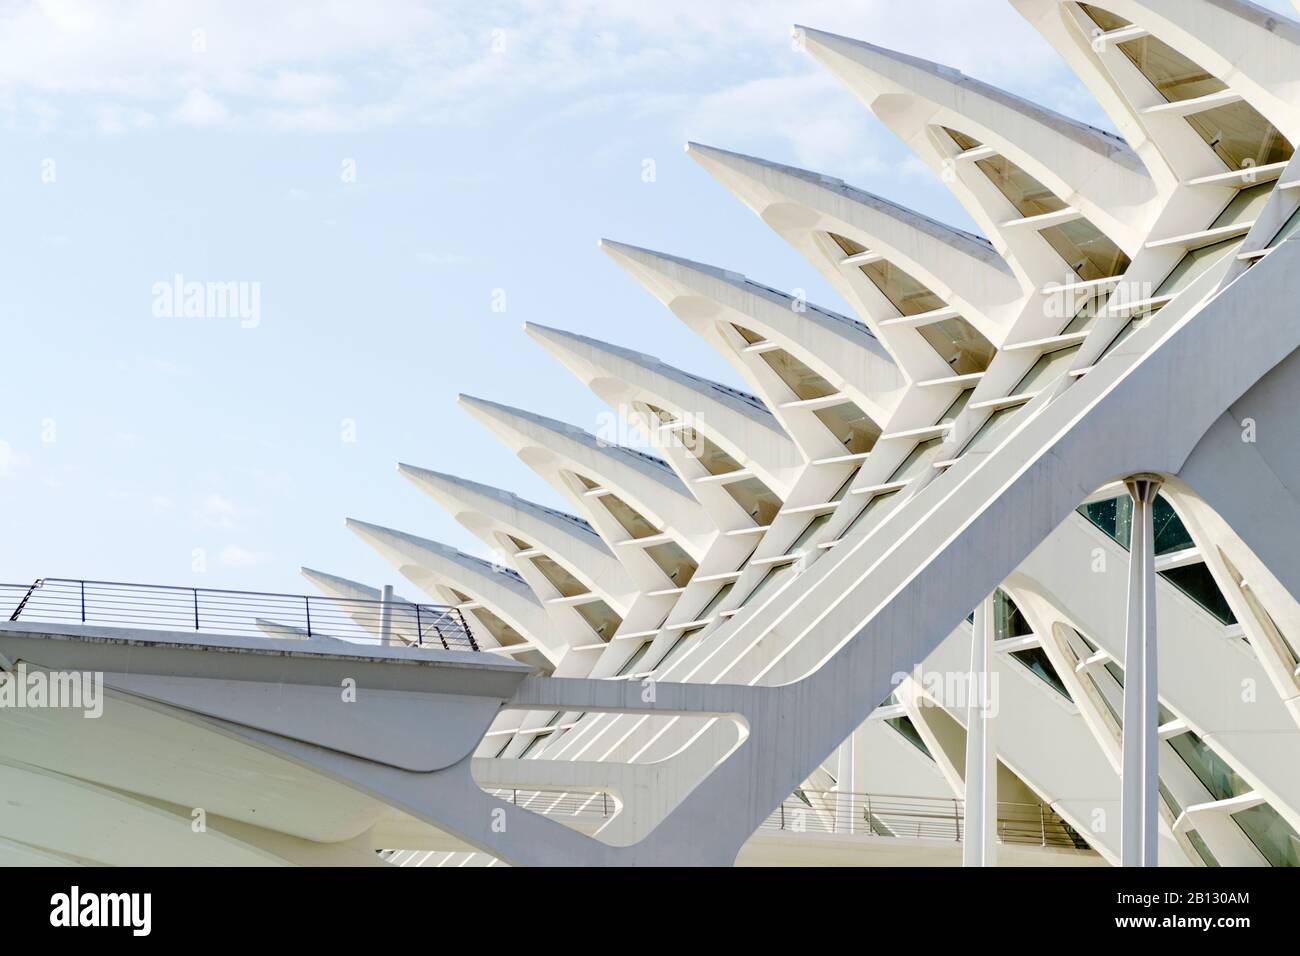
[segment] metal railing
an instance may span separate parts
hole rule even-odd
[[[842,803],[835,791],[800,791],[783,802],[758,829],[821,834],[851,834],[961,842],[964,834],[964,803],[958,799],[859,793],[846,794]],[[1001,843],[1086,850],[1090,848],[1086,840],[1055,812],[1042,804],[998,803],[996,831]],[[611,816],[618,808],[606,793],[578,793],[553,790],[491,789],[487,791],[502,800],[544,815],[596,820]]]
[[[385,633],[390,644],[468,651],[480,650],[459,609],[449,606],[392,601],[371,600],[43,577],[27,585],[0,584],[0,620],[29,623],[82,624],[129,628],[295,638],[330,637],[359,643],[382,644]]]
[[[964,836],[964,801],[957,799],[858,793],[839,794],[833,791],[801,791],[785,800],[762,825],[760,829],[829,834],[845,833],[961,842]],[[998,802],[996,832],[1000,843],[1081,849],[1089,849],[1088,842],[1062,818],[1044,805]]]

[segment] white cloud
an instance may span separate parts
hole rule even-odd
[[[224,125],[230,120],[230,115],[224,104],[202,89],[194,89],[188,93],[172,115],[178,120],[187,125],[204,127]]]
[[[229,528],[233,526],[240,511],[234,503],[224,496],[218,493],[209,493],[202,498],[195,512],[196,519],[205,527],[222,528]]]
[[[9,476],[28,463],[29,458],[15,449],[7,441],[0,439],[0,478]]]
[[[256,567],[264,564],[270,559],[270,555],[262,552],[250,551],[231,543],[222,549],[217,558],[218,564],[223,567],[230,568],[245,568]]]

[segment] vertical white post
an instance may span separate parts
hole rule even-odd
[[[837,790],[835,810],[835,829],[837,834],[852,834],[858,829],[855,817],[856,767],[854,743],[857,731],[843,742],[838,749],[836,765]]]
[[[1127,627],[1125,642],[1121,790],[1121,863],[1125,866],[1158,866],[1158,673],[1156,653],[1156,623],[1153,506],[1163,480],[1157,475],[1137,475],[1125,481],[1133,503],[1130,538]]]
[[[389,646],[393,643],[392,636],[392,621],[393,589],[392,585],[384,585],[381,593],[380,614],[380,642],[382,646]]]
[[[966,755],[964,780],[965,792],[963,865],[973,867],[996,866],[997,772],[993,723],[992,670],[994,627],[993,596],[989,595],[976,607],[974,615],[968,688]]]

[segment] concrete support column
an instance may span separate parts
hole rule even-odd
[[[393,586],[384,584],[381,595],[379,628],[380,632],[380,642],[382,646],[389,646],[393,643],[392,630]]]
[[[1124,670],[1121,795],[1121,863],[1125,866],[1158,866],[1158,720],[1156,625],[1153,507],[1163,480],[1157,475],[1136,475],[1125,482],[1133,502],[1129,554],[1129,572]]]
[[[858,730],[838,747],[836,763],[836,782],[837,790],[835,808],[835,831],[839,834],[851,834],[863,828],[855,810],[860,799],[855,796],[857,790],[856,759],[854,743]]]
[[[968,688],[966,755],[964,776],[965,798],[963,865],[973,867],[996,866],[997,773],[993,721],[992,680],[991,676],[994,636],[993,598],[991,594],[976,607],[974,615]]]

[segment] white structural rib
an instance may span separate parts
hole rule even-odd
[[[645,286],[681,320],[717,348],[764,398],[780,420],[779,406],[787,396],[767,394],[752,370],[758,350],[745,357],[737,353],[748,346],[727,332],[730,325],[750,329],[772,344],[782,347],[815,370],[879,421],[888,418],[896,407],[905,384],[888,350],[862,323],[752,281],[741,274],[651,250],[606,239],[601,241],[601,249]]]
[[[551,617],[526,582],[514,572],[446,545],[393,529],[349,518],[346,525],[395,567],[405,577],[440,603],[459,603],[449,589],[455,589],[487,607],[553,662],[561,659],[567,647],[587,642],[588,635],[578,622],[565,623]],[[489,635],[482,643],[486,646],[499,646],[499,642]],[[474,627],[476,638],[487,634],[484,626]],[[466,613],[466,620],[473,627],[475,623],[472,613]]]
[[[530,466],[558,490],[588,512],[588,517],[613,549],[628,537],[614,530],[577,478],[587,478],[632,506],[661,531],[666,531],[698,562],[718,530],[672,469],[658,457],[604,441],[582,429],[530,412],[469,396],[460,396],[460,404],[518,454]]]
[[[529,323],[524,329],[612,407],[658,434],[665,431],[698,430],[780,494],[787,495],[805,461],[765,404],[758,397],[674,368],[657,358],[580,335]],[[639,408],[651,405],[668,411],[678,423],[669,425],[640,413]]]
[[[621,614],[626,614],[637,591],[625,569],[586,520],[524,499],[510,492],[461,478],[401,463],[398,472],[428,494],[487,545],[510,561],[526,580],[533,580],[528,563],[534,556],[544,556],[558,562],[587,585]],[[520,549],[506,536],[514,536],[532,548]],[[533,548],[539,550],[541,555],[532,555]]]
[[[808,50],[917,150],[919,156],[939,168],[943,157],[922,143],[928,127],[953,127],[1014,161],[1132,254],[1141,239],[1132,226],[1133,212],[1155,197],[1155,187],[1139,158],[1121,138],[1056,113],[938,64],[860,41],[800,27]]]

